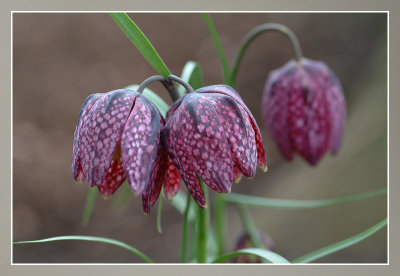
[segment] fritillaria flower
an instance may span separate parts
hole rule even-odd
[[[334,73],[322,62],[302,58],[299,62],[292,60],[282,67],[270,73],[265,86],[262,102],[262,108],[264,121],[267,128],[283,154],[288,160],[292,160],[294,153],[297,153],[314,166],[329,149],[335,155],[338,151],[342,142],[346,113],[346,104],[341,85]]]
[[[237,92],[227,85],[214,85],[201,88],[180,98],[170,108],[167,113],[167,122],[161,134],[171,159],[193,197],[200,206],[204,208],[206,204],[204,196],[198,177],[202,179],[206,185],[217,192],[222,193],[230,192],[233,180],[239,180],[242,174],[250,178],[255,176],[257,164],[266,171],[266,158],[259,129],[254,118]]]
[[[234,251],[235,251],[247,248],[254,248],[255,246],[251,239],[251,238],[248,233],[245,233],[241,234],[237,241],[236,246]],[[261,261],[260,257],[253,255],[239,255],[232,259],[233,264],[234,263],[261,263]],[[259,232],[259,237],[261,242],[265,248],[272,251],[276,248],[273,241],[270,237],[263,233]]]
[[[142,195],[144,212],[148,213],[158,197],[163,184],[167,194],[174,193],[179,187],[179,176],[169,159],[166,151],[160,144],[160,133],[164,124],[164,120],[155,105],[138,92],[125,89],[121,89],[102,94],[92,94],[83,103],[74,135],[72,172],[74,179],[79,182],[86,180],[93,186],[97,186],[101,193],[106,196],[113,194],[123,182],[127,178],[133,191],[138,195]]]

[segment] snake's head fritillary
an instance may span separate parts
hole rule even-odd
[[[133,192],[137,195],[142,195],[144,212],[148,213],[158,197],[162,186],[166,182],[179,183],[179,178],[173,178],[173,173],[168,174],[170,163],[167,153],[162,147],[160,141],[160,132],[164,125],[164,120],[155,105],[145,97],[137,92],[125,89],[119,89],[107,93],[90,95],[82,105],[74,135],[72,172],[74,179],[79,182],[87,180],[91,186],[96,186],[103,195],[108,196],[114,193],[127,177]]]
[[[219,193],[227,193],[231,191],[232,182],[239,179],[242,174],[251,178],[255,176],[257,164],[266,171],[266,162],[265,153],[258,127],[252,115],[236,91],[225,85],[214,85],[199,89],[182,97],[171,106],[167,113],[167,122],[162,132],[162,137],[170,157],[191,194],[198,204],[204,208],[206,204],[204,196],[198,177],[202,179],[207,186]]]
[[[342,88],[338,79],[332,71],[322,62],[303,58],[300,62],[290,61],[282,67],[270,73],[265,86],[262,103],[263,118],[267,128],[283,154],[288,160],[292,160],[296,152],[313,165],[317,164],[324,154],[329,150],[335,155],[338,151],[342,141],[346,115],[346,105]]]
[[[236,243],[236,246],[234,250],[235,251],[248,248],[252,248],[256,247],[248,233],[242,233],[238,239]],[[260,263],[262,262],[260,257],[253,255],[239,255],[232,259],[233,264],[234,263]],[[259,231],[258,235],[261,242],[265,248],[271,251],[275,250],[275,245],[272,239],[267,235]]]

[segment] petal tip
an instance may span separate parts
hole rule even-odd
[[[243,175],[242,174],[240,175],[234,179],[234,183],[239,183],[241,180]]]

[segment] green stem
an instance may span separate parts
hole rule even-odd
[[[159,197],[158,204],[156,220],[157,228],[158,233],[162,233],[161,217],[162,215],[162,202],[163,198],[161,197]],[[161,192],[163,192],[162,190]]]
[[[208,220],[208,209],[204,209],[198,206],[197,207],[197,259],[198,263],[206,263],[207,259],[207,240]],[[208,198],[207,189],[204,182],[202,181],[200,177],[198,177],[201,184],[202,188],[206,201],[207,202],[208,202]]]
[[[387,217],[384,220],[362,232],[349,238],[320,249],[293,260],[293,263],[308,263],[320,258],[328,255],[348,247],[357,243],[367,238],[375,233],[387,225]]]
[[[221,64],[224,74],[225,83],[230,83],[231,75],[230,76],[230,71],[226,57],[221,43],[217,32],[215,27],[209,14],[205,13],[203,13],[203,17],[208,27],[210,33],[214,42]]]
[[[217,243],[217,255],[220,256],[224,254],[224,247],[225,247],[224,243],[225,225],[226,205],[225,201],[223,199],[220,194],[216,194],[215,200],[214,217],[216,229]]]
[[[303,56],[302,51],[298,40],[296,36],[291,29],[281,24],[275,23],[266,23],[256,27],[249,32],[243,39],[238,52],[235,59],[231,75],[230,81],[228,84],[234,87],[236,83],[236,81],[238,70],[245,52],[251,42],[258,36],[262,33],[266,31],[277,31],[287,35],[291,42],[295,52],[295,58],[298,62]]]
[[[261,240],[260,235],[255,224],[254,223],[248,210],[246,206],[240,204],[236,204],[236,206],[238,210],[242,220],[244,226],[247,233],[250,237],[254,245],[258,248],[265,248],[265,247]]]
[[[181,263],[186,263],[187,247],[187,235],[188,227],[189,213],[191,202],[191,195],[189,192],[187,195],[186,207],[184,215],[183,229],[182,234],[181,253]]]
[[[88,192],[86,201],[84,209],[81,220],[81,224],[85,226],[89,223],[90,219],[93,209],[97,193],[98,189],[94,187],[95,188],[90,188]]]

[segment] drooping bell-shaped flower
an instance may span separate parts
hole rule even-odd
[[[83,103],[74,135],[72,172],[74,179],[79,182],[86,180],[93,186],[97,186],[101,193],[106,196],[113,194],[123,182],[127,178],[133,191],[138,195],[142,195],[144,211],[148,213],[150,208],[158,198],[162,185],[166,185],[166,190],[176,190],[179,185],[179,176],[169,159],[166,151],[160,144],[160,132],[164,125],[164,120],[155,105],[140,93],[125,88],[102,94],[92,94]]]
[[[335,155],[338,151],[342,141],[346,115],[346,105],[341,84],[333,72],[322,62],[302,58],[299,62],[292,60],[282,67],[271,72],[267,80],[262,101],[262,108],[264,121],[267,128],[283,154],[288,160],[292,160],[294,153],[298,153],[312,165],[316,164],[329,149]]]
[[[252,248],[256,247],[253,242],[250,236],[246,233],[242,233],[238,239],[234,250],[235,251],[248,248]],[[260,257],[253,255],[239,255],[232,259],[233,264],[234,263],[260,263],[262,262]],[[267,235],[261,232],[258,233],[260,241],[264,247],[268,250],[273,251],[275,250],[275,245],[272,239]]]
[[[170,157],[191,194],[198,204],[204,208],[206,204],[204,196],[198,177],[202,179],[207,186],[220,193],[230,192],[233,180],[239,180],[242,174],[251,178],[255,176],[257,164],[266,171],[266,159],[261,137],[257,124],[252,115],[237,92],[227,85],[214,85],[199,89],[182,97],[171,106],[167,113],[166,124],[162,132],[162,136]]]

